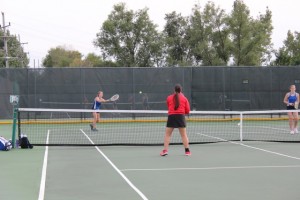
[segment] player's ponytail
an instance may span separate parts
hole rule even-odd
[[[179,97],[179,93],[181,93],[182,88],[181,87],[178,83],[176,86],[175,84],[175,92],[174,99],[173,99],[175,104],[174,109],[175,110],[177,110],[179,108],[180,104]]]

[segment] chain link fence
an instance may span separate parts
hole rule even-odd
[[[300,67],[175,67],[173,68],[54,68],[22,69],[0,69],[0,119],[11,119],[13,107],[9,102],[10,95],[19,95],[19,106],[27,108],[54,108],[77,109],[90,109],[94,98],[99,90],[104,91],[104,98],[107,99],[116,93],[120,95],[120,99],[114,103],[107,103],[103,105],[103,109],[116,109],[125,110],[129,109],[140,110],[166,110],[165,100],[168,95],[173,92],[174,85],[180,83],[183,87],[183,91],[189,100],[193,110],[213,110],[218,111],[231,110],[235,111],[248,110],[264,110],[285,109],[283,102],[284,94],[289,91],[289,85],[294,84],[300,88]]]

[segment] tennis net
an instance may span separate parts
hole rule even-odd
[[[97,124],[98,131],[92,131],[90,127],[92,120],[92,110],[66,109],[48,109],[18,108],[18,135],[26,134],[33,145],[63,146],[89,146],[112,145],[161,145],[163,144],[167,115],[167,111],[149,110],[100,110],[101,119]],[[249,111],[245,112],[231,111],[193,111],[186,117],[187,121],[187,133],[189,138],[190,144],[207,143],[227,141],[243,141],[247,140],[264,141],[293,142],[300,142],[300,134],[290,134],[288,118],[286,109],[277,111]],[[182,144],[180,135],[177,129],[175,129],[171,139],[171,144]]]

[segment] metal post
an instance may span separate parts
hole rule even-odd
[[[15,148],[16,140],[16,130],[17,120],[17,116],[18,110],[14,104],[13,109],[13,121],[12,136],[12,147]]]
[[[16,130],[18,114],[18,110],[19,96],[17,95],[10,95],[10,102],[13,106],[13,119],[12,136],[12,147],[15,148],[16,140]]]

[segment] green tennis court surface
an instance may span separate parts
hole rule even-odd
[[[266,200],[299,199],[300,167],[300,147],[298,143],[247,142],[242,144],[238,142],[224,142],[219,143],[191,145],[192,156],[185,157],[182,145],[172,145],[169,150],[169,155],[165,157],[160,157],[159,153],[162,147],[158,146],[113,146],[91,147],[34,147],[34,149],[15,149],[9,152],[1,152],[2,163],[1,168],[3,180],[0,184],[2,199],[37,199],[54,200],[61,199],[65,200],[100,199],[112,200],[123,199],[133,200],[144,199],[228,199],[234,200],[247,199],[262,199]],[[48,155],[45,157],[45,149],[48,148]],[[47,165],[43,164],[45,158]]]
[[[191,144],[190,148],[192,153],[190,157],[185,156],[178,130],[174,131],[168,156],[164,157],[159,156],[163,142],[166,116],[166,112],[132,113],[103,113],[101,122],[97,124],[98,132],[91,131],[89,124],[91,120],[86,114],[53,110],[44,112],[36,111],[25,113],[18,123],[18,133],[26,134],[31,142],[36,146],[32,149],[14,149],[8,152],[0,152],[2,177],[4,181],[0,182],[1,198],[6,199],[51,200],[87,200],[92,199],[117,200],[121,199],[128,200],[148,199],[159,200],[192,200],[196,199],[215,200],[246,200],[261,199],[266,200],[299,199],[300,170],[300,134],[290,135],[285,111],[259,112],[244,113],[234,112],[219,113],[195,112],[189,114],[187,131]],[[1,125],[0,129],[10,137],[12,125]]]

